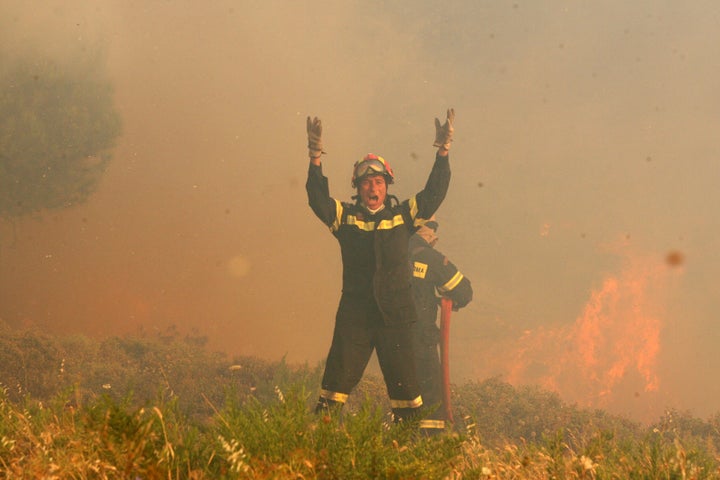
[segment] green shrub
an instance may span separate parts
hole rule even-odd
[[[111,338],[97,342],[81,336],[57,338],[30,331],[14,331],[0,324],[0,383],[0,478],[285,479],[414,479],[565,478],[720,479],[717,448],[720,422],[718,414],[703,422],[686,412],[670,411],[649,428],[599,410],[584,410],[563,403],[556,394],[533,387],[516,388],[496,378],[454,386],[453,395],[457,424],[445,434],[428,438],[420,436],[417,421],[392,424],[384,383],[376,376],[366,375],[343,409],[314,414],[322,367],[297,366],[250,357],[231,358],[207,351],[201,337],[183,338],[174,333],[153,338],[137,337]]]

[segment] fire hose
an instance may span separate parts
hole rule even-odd
[[[441,318],[440,322],[441,340],[440,346],[442,373],[443,407],[447,421],[453,423],[450,389],[449,347],[450,322],[453,304],[452,300],[446,297],[441,297]]]

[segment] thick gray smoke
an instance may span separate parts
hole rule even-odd
[[[48,55],[60,59],[103,46],[125,130],[97,193],[83,206],[0,224],[0,318],[11,324],[98,335],[176,328],[209,336],[214,347],[231,352],[315,364],[327,354],[340,285],[339,252],[333,238],[308,209],[304,188],[306,169],[305,115],[317,115],[324,121],[325,169],[333,196],[349,200],[351,164],[368,152],[379,153],[391,162],[398,179],[391,192],[404,199],[422,187],[433,159],[434,118],[451,106],[457,111],[451,190],[439,213],[440,249],[473,281],[476,300],[453,320],[452,367],[456,381],[499,375],[515,383],[534,382],[558,390],[566,399],[652,420],[668,405],[705,416],[717,411],[720,388],[713,380],[720,361],[716,351],[720,256],[715,245],[720,229],[711,207],[717,203],[720,60],[711,47],[720,43],[720,6],[712,1],[504,2],[355,1],[347,2],[248,2],[48,1],[39,6],[12,0],[0,6],[0,47],[6,56]]]

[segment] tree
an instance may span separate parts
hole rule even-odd
[[[74,65],[63,65],[48,59],[14,61],[0,70],[0,219],[11,219],[49,209],[63,208],[84,202],[95,189],[111,158],[110,152],[121,130],[120,118],[113,104],[112,86],[99,71],[99,57]],[[0,56],[0,64],[7,65],[7,59]]]

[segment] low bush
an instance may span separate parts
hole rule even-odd
[[[557,395],[534,387],[514,387],[495,378],[453,386],[456,423],[445,435],[423,437],[414,422],[392,424],[383,381],[373,376],[365,377],[343,410],[312,414],[323,365],[314,367],[289,365],[283,360],[271,362],[252,357],[231,358],[208,350],[200,339],[167,334],[157,338],[115,337],[98,342],[79,336],[63,338],[0,327],[0,478],[263,479],[354,479],[377,478],[470,479],[631,478],[720,479],[718,415],[704,421],[684,412],[670,411],[650,428],[598,410],[584,410],[563,403]]]

